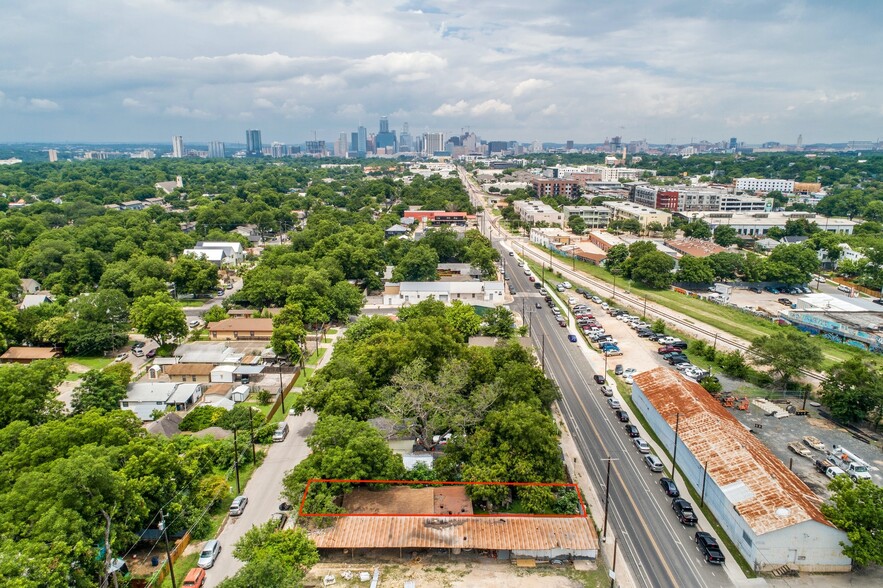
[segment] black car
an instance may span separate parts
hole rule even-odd
[[[620,375],[622,374],[624,370],[622,364],[616,364],[615,368],[614,369],[614,374],[616,375]]]
[[[677,497],[672,499],[672,508],[681,523],[687,526],[695,526],[697,522],[697,518],[692,508],[692,505],[687,500]]]
[[[600,374],[595,374],[593,377],[594,381],[598,384],[603,384],[607,381],[606,380],[605,376]]]
[[[792,302],[787,298],[782,297],[784,298],[779,298],[777,301],[781,304],[788,306],[792,306]]]
[[[668,362],[672,365],[677,365],[683,363],[689,363],[689,359],[685,356],[681,355],[675,355],[677,356],[669,357]]]
[[[630,419],[628,413],[624,410],[615,410],[615,415],[618,419],[619,421],[624,423],[628,423]]]
[[[626,424],[624,428],[630,438],[636,438],[640,436],[640,432],[636,426],[632,424]]]
[[[695,535],[695,541],[707,562],[722,565],[725,561],[725,557],[720,549],[716,539],[708,533],[699,531]]]
[[[883,305],[883,299],[879,298],[875,299],[873,299],[872,302],[879,305]]]
[[[667,496],[676,498],[680,496],[679,491],[675,483],[672,479],[663,476],[660,480],[660,484],[663,490]]]
[[[637,335],[642,338],[648,338],[652,336],[654,334],[652,330],[643,329],[638,331],[637,330]]]
[[[145,346],[145,342],[141,341],[137,341],[132,346],[132,350],[144,348],[143,347]]]
[[[672,348],[673,347],[680,349],[687,349],[688,345],[686,342],[682,341],[676,341],[669,344]]]
[[[535,304],[535,308],[537,309],[541,309],[542,307],[541,303],[537,302]]]
[[[755,293],[762,293],[762,292],[761,288],[752,286],[753,287],[749,287],[748,290]]]

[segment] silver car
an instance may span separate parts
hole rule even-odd
[[[644,455],[644,462],[652,472],[661,472],[663,469],[663,465],[657,456],[652,454]]]
[[[643,454],[649,454],[650,450],[649,444],[641,438],[638,437],[633,440],[633,443],[639,452]]]
[[[209,540],[204,546],[197,562],[197,566],[204,569],[208,569],[214,566],[215,561],[220,553],[221,548],[220,543],[216,540]]]

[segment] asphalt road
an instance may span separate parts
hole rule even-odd
[[[262,524],[268,521],[273,513],[278,511],[281,500],[282,482],[286,473],[308,456],[310,451],[306,443],[306,439],[312,431],[316,420],[316,415],[310,411],[298,416],[287,416],[285,420],[289,423],[290,431],[284,442],[272,444],[264,461],[254,473],[248,484],[248,488],[242,493],[250,500],[243,514],[237,517],[228,517],[217,538],[221,543],[221,552],[213,567],[207,571],[205,588],[210,588],[217,585],[225,578],[234,575],[244,564],[232,556],[233,549],[237,541],[253,526]]]
[[[534,310],[530,321],[533,340],[545,359],[545,371],[557,382],[562,394],[560,402],[562,412],[576,441],[579,452],[599,495],[603,496],[606,477],[606,457],[612,457],[608,526],[616,532],[620,556],[626,558],[637,583],[643,586],[666,587],[715,587],[732,585],[724,569],[705,563],[693,541],[694,528],[680,526],[671,509],[669,500],[661,490],[658,475],[649,471],[613,413],[592,377],[594,373],[586,360],[581,344],[570,343],[567,338],[568,333],[577,333],[575,326],[560,327],[547,306],[535,310],[535,303],[543,299],[522,271],[510,271],[510,283],[517,289],[512,311],[521,312],[523,298],[527,299],[526,307]]]

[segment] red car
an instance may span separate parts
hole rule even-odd
[[[657,353],[661,355],[663,354],[680,351],[678,350],[680,349],[667,345],[666,345],[658,348]]]
[[[531,282],[535,282],[536,280],[534,276],[529,276],[529,281]]]

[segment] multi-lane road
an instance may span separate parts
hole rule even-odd
[[[617,535],[620,557],[626,558],[637,585],[660,587],[715,587],[732,585],[725,570],[705,563],[693,541],[694,528],[684,527],[677,521],[659,484],[660,474],[651,473],[644,463],[593,380],[594,372],[588,362],[582,345],[569,342],[567,334],[578,332],[574,326],[562,329],[546,305],[536,310],[535,303],[544,301],[533,285],[508,256],[508,251],[495,241],[507,263],[509,281],[516,289],[512,310],[520,313],[522,305],[534,311],[530,318],[532,337],[538,349],[544,349],[545,370],[557,383],[561,392],[560,407],[599,496],[604,496],[606,476],[606,458],[612,458],[608,526]],[[597,519],[604,513],[594,513]]]

